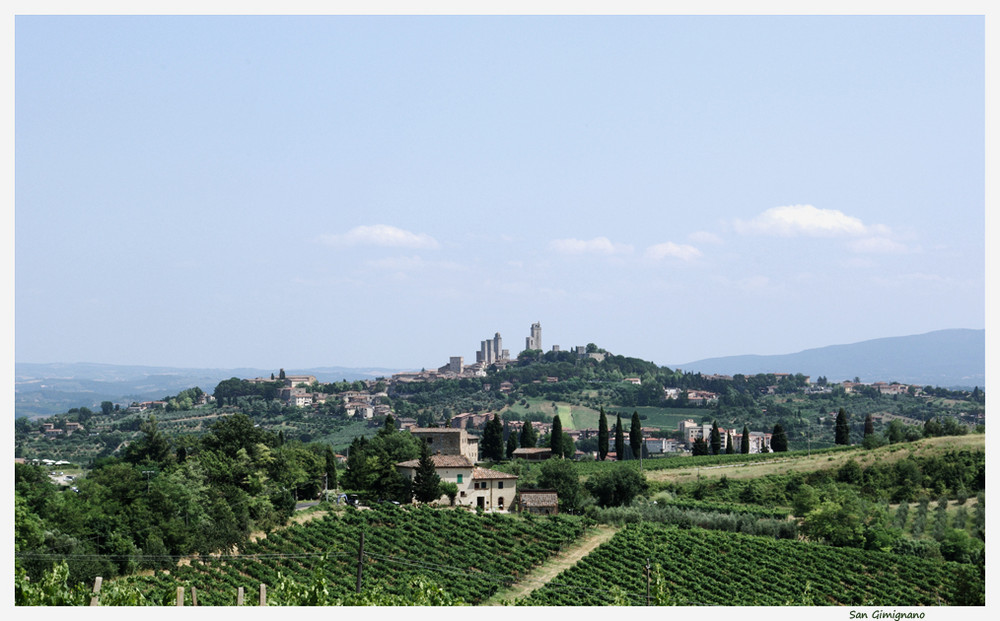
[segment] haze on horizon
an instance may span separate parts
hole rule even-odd
[[[472,362],[480,342],[499,331],[512,355],[522,350],[531,322],[542,322],[544,348],[593,344],[664,365],[737,354],[774,354],[943,329],[985,327],[985,19],[981,16],[362,17],[16,16],[15,21],[15,359],[19,362],[85,362],[184,367],[434,367],[459,354]]]

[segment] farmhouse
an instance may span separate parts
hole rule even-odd
[[[432,455],[431,459],[442,482],[453,482],[459,490],[454,504],[471,508],[480,508],[488,512],[508,512],[512,510],[515,496],[517,475],[476,467],[473,462],[463,455]],[[401,474],[412,481],[419,465],[419,460],[410,460],[395,464]],[[446,504],[450,501],[445,495],[438,499],[437,504]]]

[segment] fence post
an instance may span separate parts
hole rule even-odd
[[[360,541],[358,557],[356,593],[361,593],[363,571],[364,549],[364,531],[362,530],[360,534]]]
[[[192,605],[194,606],[198,606],[197,599],[197,590],[195,586],[191,586]]]
[[[266,597],[266,585],[263,583],[261,583],[259,593],[259,606],[267,606]]]
[[[184,596],[184,587],[176,587],[176,606],[183,606]]]
[[[93,594],[90,602],[90,606],[99,606],[99,600],[98,596],[100,592],[103,580],[101,576],[96,576],[93,589]]]
[[[242,587],[238,587],[237,600],[237,606],[242,606],[244,601],[244,588]]]

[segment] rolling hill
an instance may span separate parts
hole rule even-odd
[[[948,329],[918,335],[883,338],[842,345],[835,345],[805,350],[797,353],[777,355],[746,355],[712,358],[676,365],[684,371],[732,375],[737,373],[746,375],[773,372],[801,373],[812,377],[825,376],[831,381],[851,380],[856,377],[865,382],[881,381],[952,388],[970,388],[985,385],[985,329]]]

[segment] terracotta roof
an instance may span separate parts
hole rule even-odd
[[[558,505],[558,498],[556,493],[552,491],[532,490],[520,490],[520,502],[522,506],[531,507],[549,507]]]
[[[432,455],[431,459],[434,464],[435,468],[450,467],[472,467],[473,463],[466,457],[462,455]],[[419,464],[419,459],[415,459],[395,464],[400,467],[409,468],[417,468]]]
[[[463,430],[451,428],[442,427],[438,428],[420,428],[416,427],[411,429],[411,433],[457,433]]]
[[[502,472],[494,470],[477,467],[473,469],[472,479],[518,479],[517,475]]]
[[[515,455],[522,454],[532,454],[530,455],[545,453],[551,453],[551,448],[537,447],[531,447],[527,448],[521,448],[515,449],[514,453]]]

